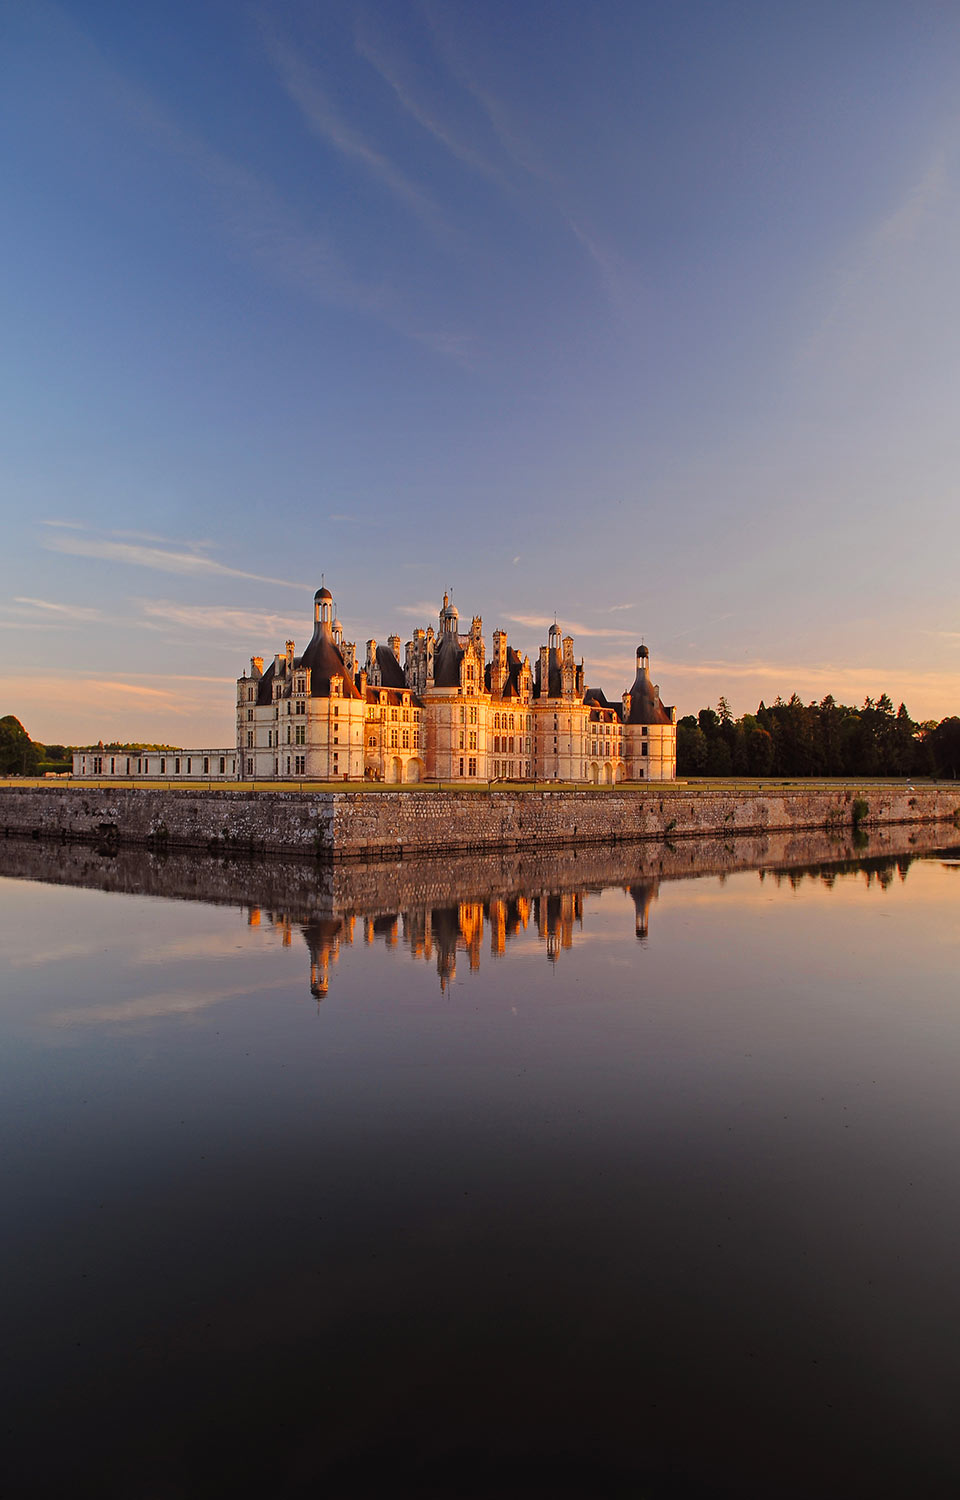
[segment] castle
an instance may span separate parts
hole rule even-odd
[[[650,679],[647,647],[637,648],[635,681],[619,702],[610,703],[600,690],[585,687],[583,663],[574,661],[574,640],[554,623],[534,665],[509,645],[506,631],[495,630],[488,662],[480,616],[474,616],[468,632],[460,632],[458,611],[445,593],[436,628],[416,629],[401,653],[401,637],[392,634],[385,645],[369,639],[361,666],[354,643],[345,642],[330,590],[323,586],[314,597],[314,633],[300,656],[292,639],[264,670],[264,658],[255,656],[236,686],[236,749],[145,753],[131,758],[90,752],[74,756],[74,775],[148,777],[189,780],[439,782],[558,781],[607,784],[676,778],[676,712],[661,702],[658,688]]]
[[[611,705],[600,690],[585,688],[583,665],[575,663],[572,638],[553,625],[533,667],[509,645],[505,630],[495,630],[488,662],[480,616],[461,634],[457,610],[445,594],[437,628],[417,629],[401,653],[400,636],[392,635],[385,646],[369,639],[362,667],[354,643],[345,643],[329,589],[321,588],[314,597],[314,634],[300,657],[292,640],[264,671],[263,658],[252,658],[250,671],[237,682],[237,752],[244,778],[412,782],[430,779],[443,781],[553,780],[606,783],[675,777],[675,710],[665,707],[649,677],[647,648],[638,647],[635,680],[620,702]]]

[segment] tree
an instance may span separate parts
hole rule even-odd
[[[936,772],[938,776],[956,779],[960,771],[960,718],[953,716],[942,721],[927,737],[931,747]]]
[[[0,775],[28,775],[35,774],[40,758],[40,748],[33,743],[20,721],[14,715],[7,715],[0,719]]]
[[[680,720],[677,726],[677,770],[680,775],[693,775],[702,774],[706,767],[708,755],[708,742],[692,714]]]

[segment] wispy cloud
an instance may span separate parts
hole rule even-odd
[[[575,636],[592,637],[604,637],[619,639],[630,637],[633,632],[623,629],[592,627],[575,621],[560,621],[563,633]],[[549,630],[554,621],[546,616],[508,613],[505,618],[530,629]]]
[[[394,613],[407,618],[426,618],[431,621],[438,616],[440,607],[437,601],[422,601],[409,605],[394,605]]]
[[[433,200],[381,151],[372,145],[342,117],[323,86],[318,72],[289,46],[271,29],[264,27],[264,35],[268,54],[288,95],[297,106],[311,131],[346,158],[357,163],[402,203],[411,209],[433,229],[443,228],[442,216]]]
[[[40,524],[50,527],[84,531],[86,528],[83,523],[71,520],[49,518],[41,520]]]
[[[311,222],[309,213],[293,207],[272,183],[215,148],[110,64],[75,21],[63,11],[36,1],[31,10],[43,32],[43,47],[58,46],[68,61],[79,99],[94,102],[100,117],[97,123],[117,132],[120,139],[135,133],[184,167],[184,184],[197,191],[196,209],[207,217],[233,251],[273,282],[329,305],[351,309],[442,356],[467,366],[472,342],[461,330],[446,328],[421,315],[406,296],[384,282],[364,282],[338,250],[332,235]],[[52,523],[71,529],[83,529],[78,522],[67,520]],[[427,198],[412,185],[424,204]]]
[[[241,642],[252,636],[288,636],[295,631],[309,635],[312,627],[308,615],[295,616],[266,611],[255,611],[211,605],[192,605],[163,600],[143,600],[140,607],[148,617],[199,632],[222,632]]]
[[[266,583],[279,587],[306,589],[309,585],[230,567],[200,552],[168,549],[146,544],[118,542],[107,538],[55,534],[45,539],[44,546],[49,550],[75,556],[90,558],[190,577],[224,576]]]
[[[424,98],[425,86],[422,79],[417,78],[410,61],[388,47],[382,35],[375,27],[370,17],[362,17],[356,26],[356,51],[375,70],[394,93],[402,108],[453,156],[467,167],[503,188],[510,187],[503,173],[457,133]]]
[[[16,596],[14,602],[20,605],[27,606],[34,610],[38,610],[66,617],[72,621],[89,621],[100,620],[104,617],[98,608],[84,606],[72,605],[25,596]]]

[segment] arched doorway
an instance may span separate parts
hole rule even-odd
[[[603,773],[603,780],[604,784],[612,784],[613,780],[613,772],[611,764],[608,762],[604,764]]]
[[[422,764],[418,759],[412,758],[407,765],[405,778],[407,782],[414,783],[420,782],[422,778]]]
[[[402,779],[402,763],[399,757],[393,757],[389,764],[389,772],[388,779],[392,782],[400,782]]]
[[[589,770],[589,779],[592,784],[597,784],[599,780],[599,768],[597,762],[591,762]]]

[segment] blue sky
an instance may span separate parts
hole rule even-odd
[[[921,718],[960,712],[960,503],[960,6],[931,3],[604,3],[277,3],[0,0],[0,453],[0,704],[40,739],[153,738],[183,744],[230,742],[233,680],[251,656],[306,642],[321,573],[334,592],[347,637],[359,643],[434,621],[443,590],[533,657],[554,614],[573,634],[590,682],[618,694],[632,679],[635,644],[644,637],[665,699],[687,713],[725,693],[738,713],[780,693],[857,701],[885,690]]]

